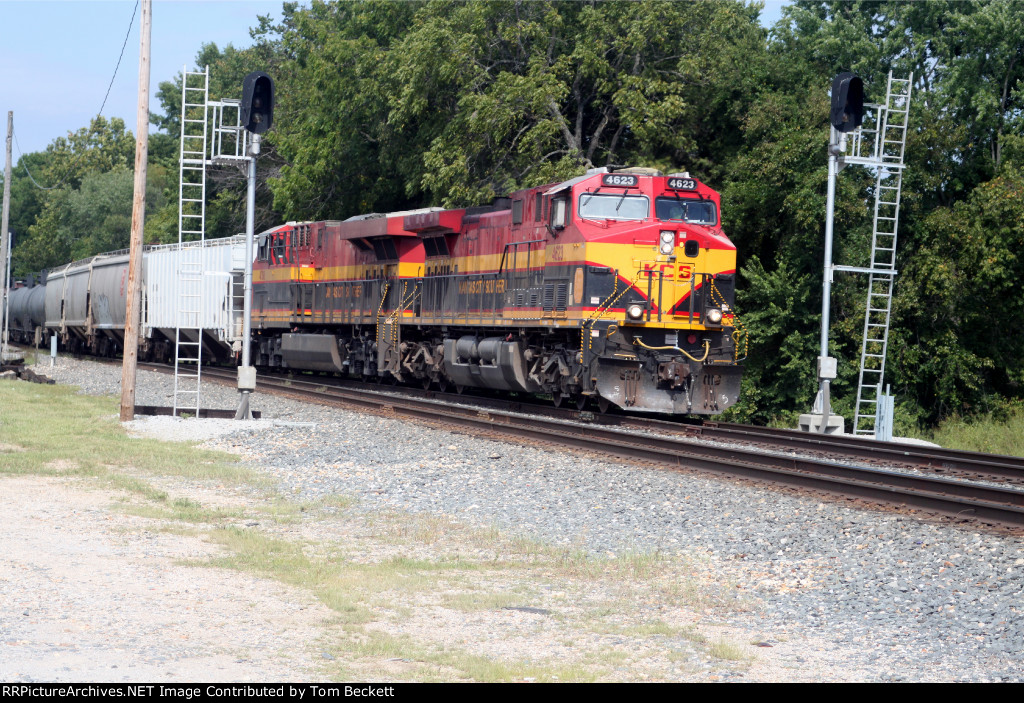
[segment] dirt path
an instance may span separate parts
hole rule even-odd
[[[108,508],[119,496],[65,479],[0,476],[0,680],[7,682],[42,681],[116,682],[121,681],[259,681],[308,680],[315,677],[318,652],[315,645],[331,612],[303,592],[233,571],[182,565],[179,560],[204,559],[219,549],[196,537],[152,531],[153,521],[122,514]]]

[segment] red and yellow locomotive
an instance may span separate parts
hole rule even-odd
[[[254,271],[253,326],[258,346],[257,365],[346,373],[357,376],[433,384],[552,395],[556,404],[597,402],[602,409],[614,404],[630,411],[711,414],[722,412],[737,400],[746,341],[733,310],[736,249],[720,228],[719,194],[687,174],[670,174],[640,168],[595,172],[562,183],[519,191],[488,206],[451,210],[432,209],[358,216],[348,220],[285,224],[261,234]]]

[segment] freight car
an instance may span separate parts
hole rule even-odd
[[[344,221],[288,223],[260,234],[253,281],[253,321],[258,365],[343,373],[364,378],[490,389],[552,396],[556,404],[596,402],[603,411],[611,405],[638,412],[717,414],[738,400],[746,339],[733,308],[737,251],[720,227],[720,195],[687,173],[664,175],[656,170],[635,168],[608,172],[605,168],[565,182],[515,192],[484,207],[421,210],[357,216]]]
[[[39,346],[43,340],[43,336],[46,272],[39,277],[33,275],[15,283],[9,293],[9,331],[10,339],[15,342]]]
[[[143,256],[142,308],[139,351],[142,358],[165,360],[172,358],[176,327],[179,323],[193,330],[201,329],[207,357],[227,361],[241,350],[245,237],[236,237],[188,243],[181,249],[176,245],[146,246]],[[11,330],[18,330],[15,339],[39,345],[55,334],[64,349],[111,356],[122,350],[126,315],[128,254],[122,251],[99,255],[71,263],[51,271],[45,277],[45,284],[11,291]],[[182,323],[178,318],[181,285],[179,272],[185,259],[202,266],[202,310],[195,319]]]

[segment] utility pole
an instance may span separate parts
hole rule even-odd
[[[129,261],[128,286],[121,389],[120,421],[128,421],[134,418],[139,329],[141,321],[141,300],[143,256],[143,232],[145,209],[145,196],[148,153],[151,11],[151,0],[142,0],[142,19],[141,23],[136,146],[132,218]]]
[[[4,262],[8,262],[9,236],[9,229],[10,192],[12,172],[13,111],[9,111],[7,119],[6,158],[5,164],[2,212],[2,222],[0,222],[0,238],[2,242],[0,246],[0,266],[4,271],[4,277],[2,289],[2,299],[3,305],[0,311],[0,326],[4,331],[0,348],[0,357],[4,357],[7,353],[7,339],[6,332],[7,328],[6,303],[8,296],[9,273]],[[6,357],[1,360],[6,361]]]

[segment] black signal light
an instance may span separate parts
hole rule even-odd
[[[830,122],[837,131],[844,133],[852,132],[862,124],[864,109],[864,101],[863,82],[861,78],[850,72],[845,72],[838,75],[832,82],[832,89]]]
[[[274,83],[269,75],[261,71],[255,71],[247,75],[243,80],[242,100],[240,106],[240,119],[243,127],[252,133],[261,134],[269,130],[272,125],[274,100]]]

